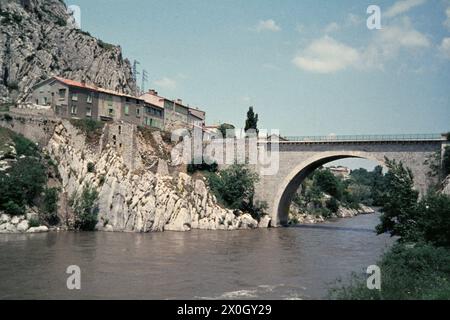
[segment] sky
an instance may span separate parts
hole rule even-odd
[[[80,6],[82,29],[103,40],[122,47],[124,56],[131,61],[138,60],[149,75],[147,88],[154,88],[162,95],[171,98],[181,98],[185,103],[206,110],[208,124],[227,122],[242,128],[249,105],[254,107],[260,118],[259,128],[279,129],[282,135],[291,136],[342,134],[381,134],[438,133],[450,131],[450,0],[402,0],[398,1],[362,0],[321,1],[313,0],[130,0],[66,0],[66,4]],[[370,15],[366,12],[370,4],[381,8],[381,30],[369,30],[366,21]]]

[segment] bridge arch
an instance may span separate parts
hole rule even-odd
[[[351,158],[365,159],[377,162],[381,165],[385,166],[385,160],[374,157],[374,155],[369,152],[353,151],[341,151],[337,152],[323,152],[317,155],[311,157],[295,166],[294,168],[282,181],[275,196],[272,206],[273,210],[272,215],[273,226],[280,226],[287,225],[288,222],[289,208],[295,194],[302,183],[309,175],[317,169],[326,164],[334,161]]]

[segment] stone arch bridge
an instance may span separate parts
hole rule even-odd
[[[438,134],[431,135],[368,136],[303,137],[290,138],[277,142],[266,142],[268,150],[273,149],[272,144],[278,144],[279,150],[279,169],[276,174],[262,176],[256,188],[256,200],[267,202],[269,213],[272,219],[272,226],[279,226],[287,224],[289,208],[292,199],[304,179],[316,169],[332,161],[349,158],[358,158],[372,160],[384,166],[385,158],[401,161],[413,171],[416,189],[423,195],[434,179],[429,177],[430,167],[427,161],[433,159],[438,152],[442,153],[447,142],[445,136]]]

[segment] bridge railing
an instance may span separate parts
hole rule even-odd
[[[316,136],[294,136],[284,137],[287,141],[292,142],[342,142],[365,141],[369,142],[376,141],[374,142],[389,141],[430,141],[443,140],[443,136],[440,134],[402,134],[400,135],[344,135]]]

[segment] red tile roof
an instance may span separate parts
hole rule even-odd
[[[81,88],[90,90],[102,93],[104,93],[118,96],[125,97],[142,100],[140,98],[130,95],[98,87],[94,85],[88,85],[88,84],[72,80],[67,79],[60,77],[56,76],[53,78],[60,82],[69,86]]]

